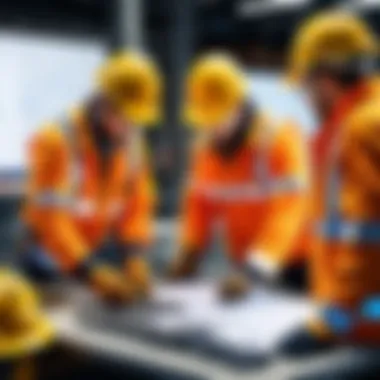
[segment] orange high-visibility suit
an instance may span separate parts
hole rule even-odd
[[[73,270],[81,263],[111,234],[121,242],[141,245],[149,242],[152,232],[152,217],[154,209],[155,199],[152,181],[141,147],[141,139],[132,138],[126,143],[122,143],[111,154],[107,163],[103,166],[98,152],[93,144],[84,112],[79,111],[65,121],[48,124],[33,137],[29,148],[29,172],[27,201],[24,213],[25,222],[36,238],[38,243],[50,254],[64,271]]]
[[[300,228],[305,218],[306,192],[308,167],[303,138],[299,130],[290,124],[274,127],[269,123],[252,122],[250,134],[232,156],[224,157],[212,145],[210,141],[203,142],[197,148],[192,158],[191,167],[185,192],[184,209],[182,215],[181,245],[199,252],[204,252],[212,234],[214,225],[222,226],[221,236],[224,240],[230,257],[235,264],[242,264],[247,258],[250,251],[265,252],[270,260],[280,264],[293,259],[288,256],[296,242]]]
[[[330,330],[339,337],[380,344],[380,195],[380,147],[378,139],[380,131],[380,93],[377,85],[370,81],[361,84],[338,104],[314,142],[315,162],[313,166],[316,170],[314,174],[314,224],[316,229],[312,261],[312,277],[313,289],[316,297],[323,307],[322,319]]]

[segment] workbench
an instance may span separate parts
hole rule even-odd
[[[57,328],[59,341],[67,347],[78,350],[94,358],[99,362],[106,361],[127,369],[133,366],[151,368],[164,379],[168,378],[224,380],[229,379],[335,379],[369,378],[368,373],[380,373],[380,354],[378,350],[351,348],[342,348],[312,357],[293,359],[277,357],[275,349],[278,339],[308,316],[314,307],[305,298],[273,293],[265,289],[256,289],[243,304],[216,305],[211,284],[202,282],[184,285],[176,284],[170,285],[162,284],[157,287],[153,301],[126,310],[113,310],[102,307],[92,296],[82,289],[69,292],[69,297],[49,309],[49,314]]]

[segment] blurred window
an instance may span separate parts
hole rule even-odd
[[[250,72],[250,82],[249,87],[252,98],[259,106],[266,113],[277,120],[294,120],[308,133],[312,132],[315,128],[316,120],[303,94],[287,85],[282,74],[274,72],[256,71]]]
[[[91,89],[94,69],[99,65],[106,53],[106,45],[102,41],[74,38],[51,37],[46,35],[5,32],[0,32],[0,133],[0,171],[18,169],[24,165],[24,152],[25,142],[30,135],[43,121],[55,119],[71,106],[82,99]]]

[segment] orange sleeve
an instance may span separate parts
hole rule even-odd
[[[180,246],[187,248],[194,249],[198,252],[202,252],[209,242],[211,235],[211,226],[213,212],[211,203],[204,195],[202,191],[202,186],[207,186],[207,175],[204,175],[204,170],[203,161],[201,156],[201,152],[195,152],[191,159],[190,170],[185,182],[180,219]]]
[[[51,125],[42,130],[30,141],[28,155],[28,186],[27,203],[25,215],[28,226],[36,235],[39,242],[56,260],[62,270],[67,271],[75,269],[88,255],[89,249],[74,225],[68,208],[69,194],[68,174],[69,168],[68,151],[63,137],[55,126]]]
[[[263,224],[257,238],[253,243],[252,252],[261,252],[265,254],[270,255],[269,259],[280,264],[290,260],[291,252],[295,245],[296,241],[299,236],[306,217],[307,210],[308,166],[308,162],[306,150],[306,143],[304,138],[299,130],[293,126],[289,126],[280,129],[269,152],[272,172],[273,172],[274,186],[269,194],[267,210],[263,218]]]
[[[341,139],[341,149],[342,153],[341,157],[342,171],[347,178],[354,183],[360,181],[362,188],[374,194],[380,192],[380,173],[379,169],[380,147],[377,136],[380,134],[380,115],[377,98],[374,102],[369,102],[356,110],[346,121],[343,135]]]
[[[156,189],[153,177],[148,162],[147,157],[144,157],[142,166],[130,181],[125,198],[126,203],[125,210],[118,228],[118,235],[122,242],[145,246],[151,242],[153,235],[153,230],[156,201]]]

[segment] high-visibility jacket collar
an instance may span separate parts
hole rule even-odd
[[[76,110],[70,115],[75,131],[75,136],[77,140],[77,148],[80,154],[87,155],[94,158],[94,160],[98,160],[102,159],[105,153],[97,143],[95,140],[94,132],[92,126],[89,124],[85,108],[81,107]],[[124,151],[124,147],[126,146],[126,142],[120,142],[120,144],[112,146],[107,154],[107,159],[111,159],[116,156],[120,154]]]
[[[345,94],[335,105],[330,113],[330,115],[322,126],[322,130],[328,131],[332,129],[336,130],[335,129],[340,126],[342,120],[353,107],[365,97],[368,95],[369,91],[371,91],[373,82],[371,80],[367,80],[361,82]]]
[[[212,142],[212,147],[216,152],[219,155],[224,158],[228,158],[232,156],[237,153],[240,149],[245,144],[249,141],[257,126],[257,120],[259,116],[254,108],[251,104],[245,104],[242,108],[240,116],[237,124],[234,131],[230,137],[226,141],[222,142]]]
[[[342,127],[342,122],[349,112],[362,100],[363,100],[374,87],[372,81],[363,81],[341,98],[330,113],[330,115],[322,125],[321,125],[313,143],[314,159],[314,165],[317,167],[324,166],[326,162],[324,162],[331,153],[330,151],[332,143],[340,132],[340,128]]]

